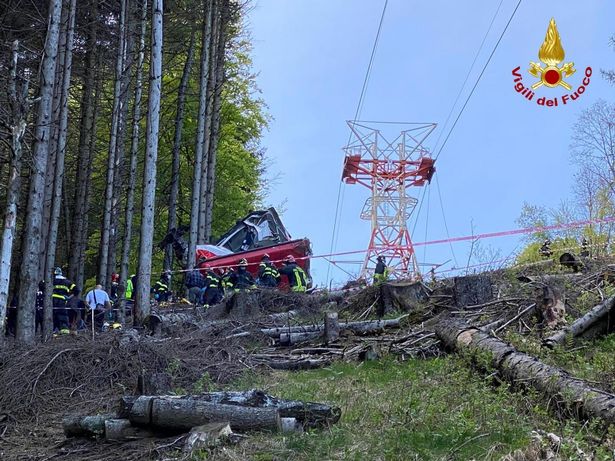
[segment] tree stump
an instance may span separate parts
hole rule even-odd
[[[464,307],[474,305],[478,305],[486,303],[493,299],[492,284],[490,277],[483,275],[469,275],[471,276],[455,277],[453,279],[454,287],[453,291],[456,304],[459,307]]]
[[[324,326],[325,336],[325,340],[327,344],[331,343],[339,339],[340,331],[340,326],[338,320],[338,312],[327,312],[325,315],[325,322]]]

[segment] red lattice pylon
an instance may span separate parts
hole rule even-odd
[[[361,271],[361,276],[367,278],[372,274],[378,256],[385,256],[392,278],[411,278],[421,276],[407,223],[419,200],[408,194],[409,188],[423,186],[430,181],[435,171],[434,163],[423,143],[437,124],[404,124],[401,131],[393,141],[389,142],[378,128],[370,127],[359,121],[347,121],[352,133],[351,141],[344,149],[346,154],[342,176],[342,180],[348,184],[360,184],[370,189],[372,195],[366,200],[360,218],[371,221],[371,236],[367,253]]]

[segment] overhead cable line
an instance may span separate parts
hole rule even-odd
[[[478,85],[485,71],[496,51],[499,45],[514,17],[518,9],[521,4],[522,0],[518,0],[518,2],[495,45],[480,73],[477,79],[454,122],[438,152],[435,158],[436,161],[442,152],[446,144],[472,96]]]
[[[449,112],[440,132],[435,144],[434,151],[435,151],[439,143],[446,128],[459,99],[464,89],[478,58],[491,31],[495,20],[501,8],[502,4],[504,0],[500,0],[497,9],[492,17],[486,33],[485,33],[477,51],[472,62],[472,63],[467,72],[464,80],[451,107]]]
[[[362,88],[355,112],[354,119],[355,121],[359,118],[362,108],[369,81],[378,44],[386,11],[388,4],[388,0],[385,0],[376,35],[372,48],[370,58],[363,83]],[[335,215],[332,234],[330,248],[330,253],[333,253],[337,244],[336,239],[339,233],[339,223],[342,207],[343,209],[343,195],[342,182],[340,181],[337,197]],[[326,280],[329,280],[331,264],[329,264],[327,268],[327,275]],[[349,144],[351,139],[351,133],[350,135],[347,144]]]

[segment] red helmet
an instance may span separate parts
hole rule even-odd
[[[201,267],[204,269],[209,270],[211,269],[211,265],[209,264],[205,264]]]
[[[262,258],[262,260],[266,259],[270,259],[270,255],[266,253],[262,256],[261,260]]]
[[[290,255],[289,255],[283,260],[287,263],[294,263],[296,262],[294,256]]]
[[[119,282],[119,274],[115,273],[113,273],[111,277],[111,281],[114,283]]]

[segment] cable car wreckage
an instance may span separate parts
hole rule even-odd
[[[278,263],[284,260],[287,256],[291,255],[296,259],[297,263],[309,276],[311,249],[311,244],[308,238],[293,239],[283,224],[276,210],[272,207],[265,210],[254,211],[241,219],[214,244],[196,245],[196,261],[204,257],[212,268],[235,268],[241,259],[248,260],[248,271],[256,275],[263,255],[268,254],[272,262]],[[168,244],[172,245],[176,257],[183,267],[187,268],[188,245],[184,237],[188,231],[188,226],[182,226],[177,229],[172,229],[159,244],[159,248],[164,249]]]

